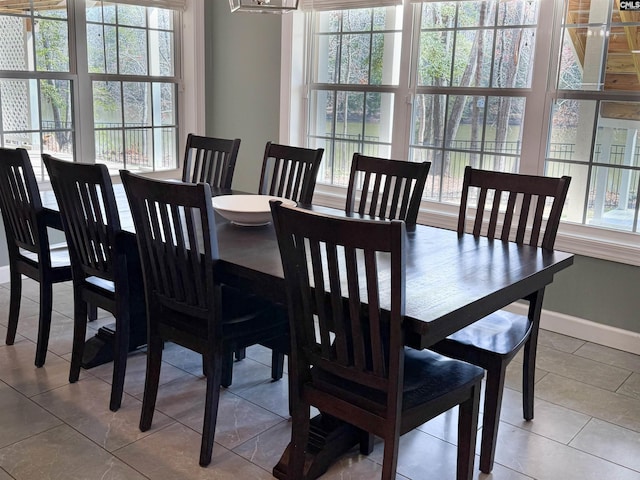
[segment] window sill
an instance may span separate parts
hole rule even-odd
[[[570,223],[561,223],[555,246],[559,250],[594,258],[631,265],[640,266],[640,235],[636,234]],[[454,205],[448,205],[431,202],[423,202],[418,217],[418,223],[453,230],[457,228],[458,207]],[[346,188],[322,184],[318,184],[314,196],[314,203],[340,209],[344,208],[346,193]]]

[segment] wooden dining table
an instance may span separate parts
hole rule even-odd
[[[552,283],[555,274],[573,264],[573,254],[465,234],[460,235],[454,231],[422,225],[406,229],[406,314],[404,324],[406,345],[413,348],[424,349],[487,315],[523,298],[538,304],[537,308],[529,309],[530,315],[539,316],[545,287]],[[217,234],[220,258],[216,272],[220,281],[259,295],[274,302],[286,305],[286,293],[282,266],[273,224],[249,227],[235,225],[217,215]],[[341,443],[335,439],[325,441],[326,452],[317,454],[307,473],[307,478],[315,478],[324,472],[334,457],[350,446],[347,435],[337,434],[337,438],[346,438]],[[127,203],[121,184],[114,186],[124,228],[134,234]],[[303,206],[310,210],[329,215],[345,216],[344,211],[320,206]],[[272,473],[278,478],[286,478],[287,451]],[[332,435],[320,422],[317,426],[320,435]],[[55,206],[47,196],[43,195],[44,202],[55,214]],[[215,190],[214,195],[240,193],[226,190]],[[379,275],[386,275],[383,268]]]

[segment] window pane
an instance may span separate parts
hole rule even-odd
[[[0,70],[10,70],[25,71],[34,70],[33,64],[32,43],[33,36],[32,29],[32,19],[23,17],[13,17],[2,15],[0,18],[0,29],[2,29],[2,55],[0,55]]]
[[[152,123],[151,83],[141,82],[124,82],[122,86],[124,105],[124,113],[126,121],[126,126],[150,126]]]
[[[120,74],[144,75],[148,74],[147,64],[147,36],[145,30],[130,28],[118,28],[119,61]]]
[[[144,7],[141,6],[122,4],[117,5],[118,23],[120,25],[143,27],[146,27],[146,12]]]
[[[499,15],[495,11],[497,2],[491,1],[474,2],[426,2],[422,4],[418,79],[418,86],[441,86],[519,88],[530,88],[535,40],[535,28],[505,28],[504,25],[519,25],[534,22],[537,16],[537,2],[516,1],[512,2],[500,2]]]
[[[149,34],[150,50],[151,54],[150,63],[150,75],[161,76],[173,76],[174,72],[173,65],[174,53],[173,49],[174,43],[174,37],[172,32],[166,32],[150,30]]]
[[[36,68],[39,71],[56,72],[65,72],[69,71],[69,56],[67,22],[63,21],[39,19],[36,24],[35,32],[36,48]]]
[[[109,81],[105,82],[97,81],[93,83],[93,100],[94,122],[95,128],[110,128],[122,126],[122,104],[121,83],[116,81]]]
[[[43,138],[44,152],[53,154],[57,154],[61,152],[73,154],[73,117],[71,97],[71,82],[67,80],[60,80],[48,79],[40,81],[40,89],[42,110],[41,115],[41,122],[43,133]]]

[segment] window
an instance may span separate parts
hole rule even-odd
[[[299,132],[307,145],[326,148],[319,182],[340,187],[346,185],[352,152],[432,163],[424,200],[434,205],[458,204],[465,165],[500,171],[573,176],[564,221],[636,234],[640,232],[638,188],[640,181],[640,148],[637,143],[640,120],[640,64],[637,60],[640,12],[619,11],[616,1],[602,0],[556,2],[549,0],[404,2],[404,6],[384,6],[308,13],[306,64],[308,96],[304,131]],[[314,7],[323,8],[323,0],[314,0]]]
[[[45,179],[45,169],[41,166],[40,153],[49,153],[64,159],[105,162],[115,173],[120,167],[143,172],[177,168],[178,162],[178,88],[180,67],[176,53],[176,46],[181,35],[179,10],[99,1],[50,2],[39,0],[31,0],[0,6],[0,27],[5,32],[0,50],[0,106],[3,112],[0,133],[2,146],[27,148],[40,179]]]

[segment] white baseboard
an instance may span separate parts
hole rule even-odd
[[[624,351],[640,355],[640,333],[633,332],[556,312],[543,310],[541,318],[541,328],[554,332]],[[527,315],[527,306],[523,303],[515,303],[510,305],[505,309],[515,313]],[[8,266],[2,266],[0,270],[0,283],[6,283],[10,281],[10,272]]]
[[[552,311],[543,310],[541,316],[541,321],[540,325],[543,329],[620,350],[636,354],[640,354],[640,333],[630,331],[606,325],[576,317]],[[510,305],[505,309],[515,313],[527,315],[527,305],[524,303],[515,303]]]

